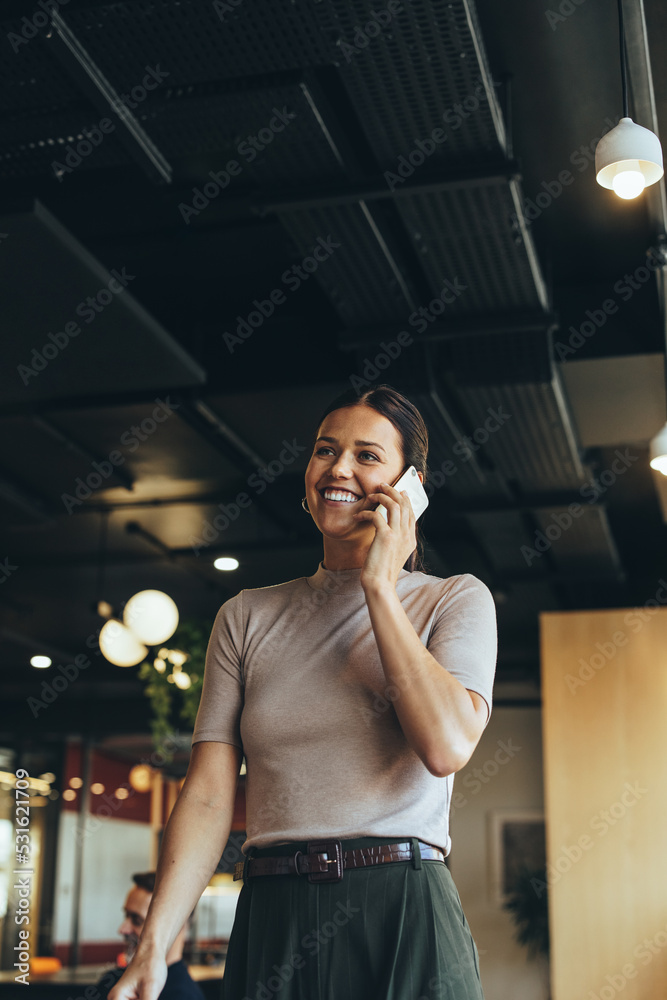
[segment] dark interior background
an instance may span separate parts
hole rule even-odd
[[[442,577],[470,571],[489,585],[496,599],[499,627],[498,692],[506,701],[539,699],[539,612],[640,605],[654,598],[665,575],[667,482],[648,466],[648,442],[665,422],[662,258],[665,231],[663,182],[629,203],[595,184],[595,141],[621,117],[617,11],[613,0],[573,3],[468,0],[373,4],[359,0],[144,0],[116,3],[67,0],[49,17],[37,3],[0,3],[0,306],[2,337],[0,428],[0,524],[3,741],[59,740],[68,731],[96,737],[148,731],[148,706],[134,668],[122,669],[91,653],[91,665],[36,719],[26,702],[89,645],[102,623],[94,608],[100,598],[119,608],[135,591],[157,587],[173,596],[183,618],[212,622],[219,605],[242,588],[266,586],[314,572],[322,555],[320,535],[300,505],[310,437],[329,399],[354,383],[385,381],[409,395],[428,421],[431,470],[457,469],[438,485],[422,521],[429,571]],[[660,0],[626,2],[632,116],[658,132],[667,112],[667,10]],[[243,490],[253,502],[195,554],[193,540]],[[278,459],[285,442],[295,442],[298,456],[260,493],[252,474]],[[582,513],[540,553],[525,554],[574,502]],[[123,460],[83,499],[74,490],[116,451]],[[235,555],[241,567],[228,575],[212,568],[217,555]],[[381,353],[404,330],[414,339],[392,359]],[[53,667],[37,672],[28,660],[39,651],[53,656]],[[484,440],[490,410],[510,416]],[[254,312],[252,336],[229,338]],[[256,311],[277,290],[274,312],[264,319]],[[103,305],[114,272],[126,283]],[[413,322],[421,306],[431,310],[422,332]],[[320,247],[317,268],[294,273]],[[239,165],[222,188],[230,159]]]

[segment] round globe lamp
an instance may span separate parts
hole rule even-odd
[[[150,646],[159,645],[172,636],[178,625],[179,619],[178,609],[174,601],[166,594],[157,590],[145,590],[139,592],[129,599],[124,608],[123,617],[124,624],[144,643]]]
[[[101,652],[108,661],[117,666],[126,667],[137,665],[147,656],[148,648],[139,640],[135,634],[120,621],[113,619],[106,622],[99,633],[99,644]]]

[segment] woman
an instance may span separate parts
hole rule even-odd
[[[236,877],[243,877],[225,968],[223,1000],[481,1000],[482,995],[476,949],[444,858],[450,848],[448,817],[454,774],[469,760],[489,719],[497,646],[494,603],[487,586],[469,574],[441,580],[418,569],[417,527],[408,496],[391,486],[413,464],[423,483],[427,470],[427,430],[416,407],[387,385],[362,393],[345,392],[323,414],[306,473],[304,504],[323,536],[324,557],[314,574],[274,586],[242,591],[223,605],[213,626],[188,775],[165,832],[152,904],[137,954],[110,1000],[157,1000],[166,973],[163,957],[215,868],[229,835],[237,775],[243,750],[247,766],[247,837]]]

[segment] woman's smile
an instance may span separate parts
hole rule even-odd
[[[345,488],[326,487],[320,490],[319,492],[326,505],[335,507],[352,506],[360,501],[362,497]]]

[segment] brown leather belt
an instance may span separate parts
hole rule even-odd
[[[372,846],[343,851],[341,842],[338,838],[308,842],[306,854],[297,849],[293,855],[248,858],[236,864],[233,880],[243,879],[245,885],[246,878],[261,875],[306,874],[310,883],[342,881],[344,868],[368,868],[376,865],[400,861],[409,861],[413,859],[412,841]],[[445,862],[445,855],[441,849],[417,840],[421,859]]]

